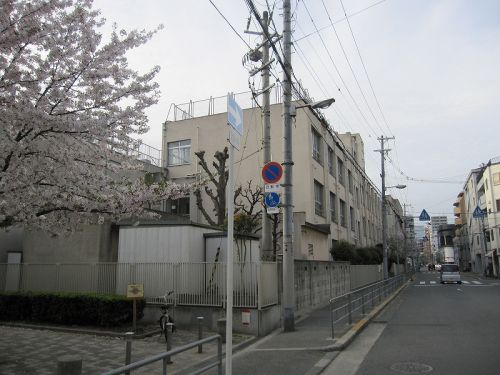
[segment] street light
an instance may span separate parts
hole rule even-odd
[[[383,268],[384,280],[388,278],[388,262],[387,239],[387,226],[386,205],[386,200],[385,191],[390,188],[404,189],[407,186],[399,184],[394,186],[385,186],[385,176],[383,176],[382,200],[382,228],[383,250]]]
[[[330,105],[335,101],[333,98],[296,107],[291,103],[291,86],[290,82],[285,82],[283,94],[283,166],[284,171],[283,176],[283,201],[282,205],[283,209],[283,236],[283,247],[282,251],[283,255],[283,297],[282,301],[283,311],[283,326],[285,332],[289,332],[294,331],[294,316],[295,300],[294,289],[295,285],[294,272],[293,229],[293,210],[292,179],[293,166],[292,143],[292,118],[295,116],[297,108],[308,107],[312,109],[321,108],[325,108]],[[285,34],[289,36],[288,29],[290,25],[289,19],[290,15],[289,3],[288,1],[284,7],[285,13],[284,19],[288,19],[288,23],[284,22],[287,30]],[[289,80],[291,68],[285,75],[285,80]],[[289,50],[290,45],[285,38],[285,44]],[[291,49],[287,54],[289,60],[291,56]]]
[[[335,102],[335,98],[328,98],[330,99],[326,99],[319,101],[318,101],[311,103],[307,103],[303,105],[296,106],[292,104],[291,107],[291,115],[292,117],[296,116],[296,110],[301,108],[320,109],[325,109]]]

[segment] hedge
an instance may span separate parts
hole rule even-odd
[[[0,293],[0,321],[20,321],[50,323],[68,325],[80,325],[109,327],[131,322],[133,313],[133,301],[121,296],[113,295],[74,293],[18,292]],[[146,300],[140,299],[137,303],[137,319],[142,318]]]

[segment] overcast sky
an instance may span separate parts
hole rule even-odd
[[[325,114],[335,131],[360,133],[364,141],[367,174],[380,187],[380,154],[373,151],[380,148],[379,135],[394,136],[396,141],[389,141],[391,163],[387,163],[388,185],[407,184],[406,190],[390,190],[402,203],[411,204],[406,210],[417,215],[425,208],[431,215],[446,215],[452,218],[453,204],[470,170],[500,155],[500,1],[440,0],[342,0],[353,32],[345,21],[341,0],[293,0],[295,49],[292,59],[294,72],[316,100],[334,96],[336,103]],[[170,105],[225,95],[229,92],[248,92],[248,71],[240,62],[249,49],[208,0],[167,1],[163,0],[99,0],[94,3],[109,23],[116,22],[119,28],[151,29],[160,24],[166,26],[148,44],[129,56],[131,65],[142,72],[155,65],[162,67],[158,79],[162,93],[159,104],[149,110],[151,131],[142,139],[154,147],[161,148],[161,124],[165,121]],[[249,13],[245,0],[213,0],[213,2],[245,41],[252,47],[258,43],[258,36],[244,34]],[[273,20],[280,33],[282,28],[281,1],[267,0],[271,7],[276,4]],[[353,34],[380,107],[375,99],[356,48]],[[259,11],[265,10],[266,0],[253,0]],[[281,69],[276,65],[273,70],[278,78],[282,77]],[[258,30],[253,18],[249,29]],[[446,183],[426,182],[440,180]],[[254,85],[260,85],[258,77]]]

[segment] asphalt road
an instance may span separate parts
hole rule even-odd
[[[367,328],[349,347],[336,358],[323,374],[348,375],[438,374],[443,375],[496,375],[500,374],[500,357],[497,353],[497,349],[500,345],[500,282],[493,280],[486,280],[466,274],[462,275],[463,285],[452,284],[440,285],[438,272],[423,272],[418,274],[416,280],[403,291]]]

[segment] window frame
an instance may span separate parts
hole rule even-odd
[[[167,143],[167,166],[174,166],[187,165],[191,164],[191,139],[182,139],[184,140],[173,141]],[[181,155],[185,155],[185,151],[183,151],[187,149],[188,151],[187,155],[188,157],[186,161],[186,159],[182,159]],[[171,161],[175,158],[179,159],[179,162],[175,163]],[[189,145],[182,145],[181,142],[189,142]],[[172,154],[175,151],[177,151],[177,155]],[[177,144],[174,146],[172,145]]]
[[[314,180],[314,210],[316,215],[320,216],[324,216],[324,186],[320,183],[318,181]],[[319,194],[319,200],[317,199],[318,197],[318,192]],[[319,191],[316,189],[319,188]]]
[[[313,127],[311,127],[312,141],[312,155],[313,159],[317,161],[319,164],[323,165],[322,156],[322,138],[320,133]]]

